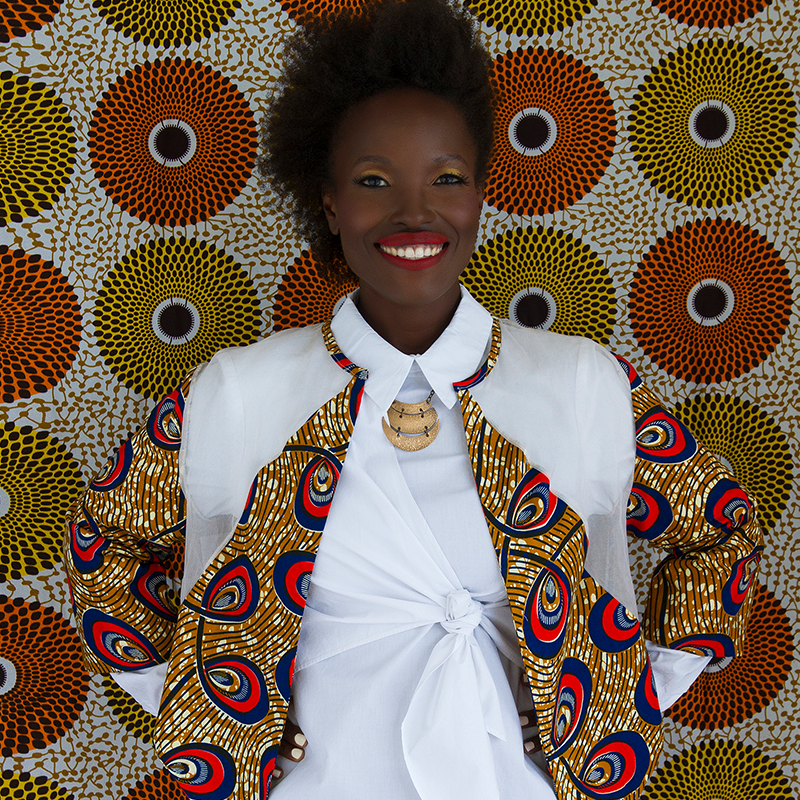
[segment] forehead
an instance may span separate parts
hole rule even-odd
[[[442,155],[455,155],[467,162],[471,169],[475,166],[476,146],[462,113],[448,100],[432,93],[416,89],[403,88],[386,91],[360,102],[347,111],[340,122],[331,145],[331,162],[335,169],[347,169],[364,156],[375,156],[393,162],[407,160],[421,163],[431,160],[439,160]]]

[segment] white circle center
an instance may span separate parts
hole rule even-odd
[[[168,167],[179,167],[186,164],[194,155],[197,145],[196,137],[191,127],[183,121],[178,119],[165,119],[155,125],[148,136],[148,146],[151,156],[159,163]],[[180,131],[186,138],[186,150],[177,157],[171,157],[158,150],[158,138],[171,131]]]
[[[538,329],[546,330],[550,328],[555,321],[557,313],[557,306],[554,297],[546,290],[540,287],[527,287],[514,295],[509,304],[509,318],[523,326]],[[534,326],[526,325],[518,314],[518,307],[523,298],[534,296],[542,298],[546,305],[547,309],[547,315],[543,321]]]
[[[531,107],[519,111],[510,122],[508,129],[508,137],[511,144],[517,152],[527,156],[534,156],[544,154],[555,144],[557,136],[557,128],[556,121],[550,113],[541,108]],[[547,126],[547,137],[540,145],[533,147],[527,146],[519,137],[518,127],[525,118],[537,117]]]
[[[691,138],[700,146],[707,149],[718,148],[730,141],[736,129],[736,119],[733,110],[724,102],[717,100],[707,100],[696,106],[691,112],[688,125]],[[724,115],[726,126],[721,136],[710,138],[704,138],[697,129],[698,120],[704,113],[708,114],[712,110],[718,113],[714,116]]]
[[[733,312],[735,304],[735,298],[732,288],[724,281],[714,278],[700,280],[692,287],[687,295],[686,308],[689,315],[695,322],[703,326],[712,327],[720,324],[727,320]],[[723,297],[723,305],[721,311],[712,316],[702,315],[697,307],[698,298],[703,291],[709,291],[710,288],[721,293]]]
[[[332,315],[335,315],[341,308],[345,302],[347,298],[349,293],[347,293],[338,298],[333,307]]]
[[[160,303],[153,312],[151,323],[155,335],[162,341],[171,345],[179,345],[187,343],[197,334],[200,326],[200,316],[196,307],[188,299],[177,297],[170,297]],[[189,325],[186,331],[172,333],[164,328],[164,317],[171,312],[176,313],[184,313],[188,317]]]
[[[13,663],[7,659],[0,656],[0,696],[4,695],[15,687],[17,680],[17,674],[16,669]]]
[[[10,510],[11,504],[11,499],[8,493],[0,486],[0,517],[3,517]]]

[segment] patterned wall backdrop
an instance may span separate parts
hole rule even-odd
[[[150,749],[152,719],[111,682],[83,672],[58,550],[66,510],[115,447],[189,368],[222,347],[247,344],[271,332],[323,319],[347,289],[325,286],[286,221],[269,214],[253,174],[258,122],[279,70],[281,39],[297,25],[355,0],[184,0],[0,0],[0,581],[0,799],[177,800],[180,796]],[[647,792],[648,799],[784,800],[800,798],[799,544],[800,509],[795,476],[800,446],[800,333],[793,303],[800,244],[800,147],[797,142],[800,87],[800,8],[795,0],[465,0],[479,20],[492,57],[499,100],[496,157],[489,176],[481,242],[463,281],[490,311],[525,325],[594,338],[627,358],[704,442],[724,459],[757,497],[768,542],[745,651],[738,659],[717,658],[666,719],[667,752]],[[637,545],[633,551],[639,589],[656,558]]]

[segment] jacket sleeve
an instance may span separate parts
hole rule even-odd
[[[177,614],[177,595],[172,586],[172,578],[179,578],[185,528],[185,501],[180,487],[178,465],[185,394],[188,390],[188,377],[182,386],[157,404],[143,426],[120,445],[73,509],[67,524],[63,550],[76,626],[83,645],[84,662],[88,671],[106,674],[143,670],[168,660]]]
[[[654,572],[647,598],[643,626],[643,636],[661,646],[716,658],[729,657],[741,652],[752,598],[751,589],[763,549],[763,537],[752,498],[720,460],[693,437],[691,433],[642,383],[631,366],[619,358],[631,384],[636,434],[636,461],[634,479],[627,512],[628,534],[644,539],[667,553]]]

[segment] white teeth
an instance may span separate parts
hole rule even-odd
[[[439,254],[444,248],[444,244],[439,245],[420,245],[400,247],[398,248],[378,245],[382,251],[393,256],[410,260],[419,260],[425,258],[429,258]]]

